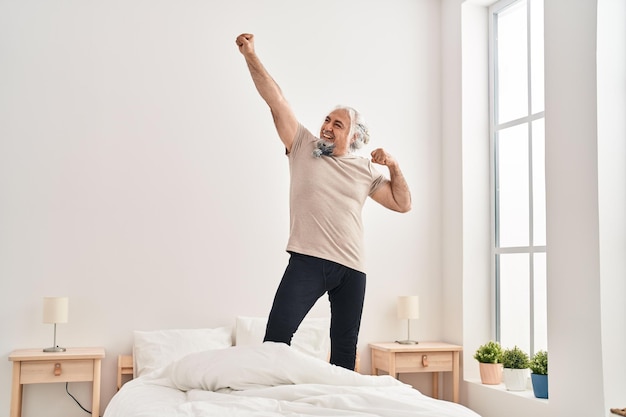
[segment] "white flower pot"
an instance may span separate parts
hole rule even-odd
[[[503,378],[506,389],[510,391],[523,391],[527,389],[528,383],[528,379],[530,376],[530,371],[528,368],[524,369],[519,369],[503,368]]]

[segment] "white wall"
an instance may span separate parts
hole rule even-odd
[[[626,305],[623,301],[623,296],[626,292],[626,193],[626,111],[626,11],[626,2],[619,0],[601,0],[598,4],[597,97],[598,105],[598,185],[600,250],[602,338],[604,399],[607,408],[623,408],[626,381],[623,377],[626,373],[626,359],[623,354],[626,343]]]
[[[339,103],[357,106],[369,121],[372,133],[370,150],[381,145],[398,157],[413,192],[414,210],[406,216],[389,212],[368,201],[365,210],[367,250],[369,254],[368,286],[360,343],[364,371],[369,371],[368,341],[394,340],[404,335],[406,324],[395,319],[395,300],[397,295],[420,294],[421,319],[413,324],[412,334],[422,340],[443,338],[441,266],[441,207],[440,6],[438,0],[349,1],[217,1],[129,0],[96,1],[1,0],[0,7],[0,332],[0,413],[8,413],[11,376],[10,351],[17,348],[46,347],[52,343],[52,327],[41,323],[42,296],[67,295],[70,299],[70,322],[58,327],[58,343],[67,346],[104,346],[108,355],[103,363],[102,410],[114,392],[116,355],[130,351],[132,330],[181,327],[208,327],[234,324],[235,315],[266,315],[286,261],[288,167],[266,106],[257,94],[233,40],[243,30],[256,33],[258,52],[289,98],[302,122],[315,132],[326,112]],[[24,417],[84,415],[59,384],[26,387]],[[70,390],[89,408],[89,384],[70,384]],[[311,315],[327,315],[327,302],[323,298]],[[415,378],[427,388],[430,378]]]
[[[462,175],[461,190],[463,220],[462,224],[463,282],[464,295],[463,304],[463,342],[468,348],[464,350],[465,363],[471,365],[465,367],[464,374],[466,378],[479,379],[479,371],[473,356],[477,347],[494,338],[495,332],[493,316],[494,308],[493,286],[490,279],[492,266],[490,252],[491,245],[490,232],[492,230],[491,221],[490,173],[491,161],[489,134],[489,80],[488,59],[477,59],[477,57],[488,57],[488,21],[485,7],[465,2],[462,11],[462,80],[462,135],[459,139],[459,151],[462,156]]]

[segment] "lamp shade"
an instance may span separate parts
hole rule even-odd
[[[44,297],[43,302],[43,322],[52,324],[61,323],[67,323],[68,319],[68,297]]]
[[[397,315],[399,319],[419,319],[419,296],[399,296],[397,306]]]

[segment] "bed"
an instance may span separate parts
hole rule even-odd
[[[281,343],[261,342],[258,338],[263,326],[263,319],[237,319],[236,335],[230,328],[134,332],[133,356],[121,356],[118,367],[118,391],[107,406],[103,417],[280,417],[291,416],[418,417],[480,417],[476,413],[459,404],[431,398],[388,375],[377,376],[366,375],[329,364],[327,360],[327,327],[306,320],[296,334],[291,347]],[[134,376],[131,380],[121,385],[125,374]]]

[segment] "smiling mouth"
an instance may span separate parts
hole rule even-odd
[[[334,136],[331,132],[327,131],[323,131],[322,133],[322,137],[325,139],[333,141],[335,137]]]

